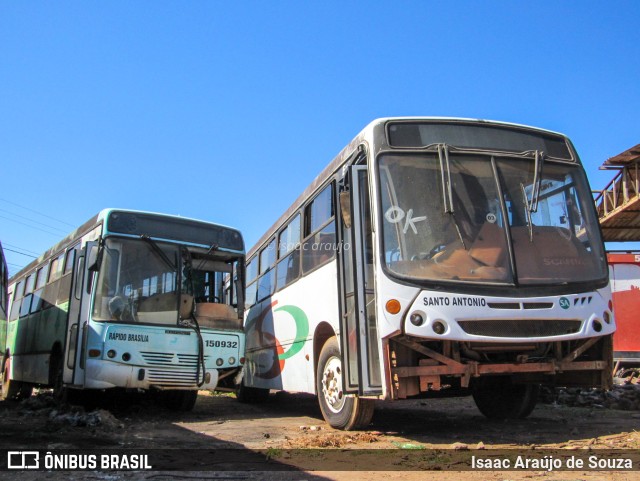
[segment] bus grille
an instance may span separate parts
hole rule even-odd
[[[155,352],[141,352],[142,357],[146,365],[154,366],[189,367],[196,367],[198,362],[198,354],[185,354],[177,353],[179,354]],[[205,361],[209,358],[206,354],[204,357]]]
[[[148,369],[148,380],[153,384],[166,387],[192,387],[196,386],[196,370],[174,370],[152,369]],[[200,375],[202,378],[202,371]]]
[[[147,379],[154,385],[166,387],[195,387],[197,384],[196,376],[198,364],[198,354],[192,354],[153,352],[145,352],[141,354],[146,366],[150,366],[147,370]],[[201,382],[203,374],[201,368],[200,372]],[[206,362],[208,356],[204,356]]]
[[[582,322],[578,320],[482,320],[480,321],[459,321],[458,323],[463,330],[468,334],[491,337],[509,337],[516,338],[547,337],[564,335],[579,332]]]

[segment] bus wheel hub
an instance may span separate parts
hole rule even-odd
[[[342,409],[344,402],[344,394],[342,390],[342,376],[341,363],[339,359],[333,356],[327,363],[323,371],[322,388],[324,397],[329,408],[336,413]]]

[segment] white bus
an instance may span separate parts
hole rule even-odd
[[[477,120],[433,118],[390,118],[373,121],[346,146],[247,254],[246,363],[239,398],[247,402],[261,400],[273,389],[317,394],[324,419],[334,428],[351,429],[366,426],[372,418],[374,401],[472,394],[481,413],[492,418],[524,418],[534,409],[540,385],[609,387],[611,382],[611,335],[615,331],[605,254],[588,182],[572,143],[562,134],[524,126]]]
[[[51,386],[56,395],[119,388],[138,390],[163,390],[168,406],[180,410],[189,410],[195,405],[198,389],[213,389],[224,379],[230,381],[243,363],[244,339],[242,323],[244,305],[242,279],[245,255],[243,238],[238,230],[214,224],[175,216],[108,208],[101,212],[11,278],[9,289],[11,293],[7,342],[2,365],[2,395],[4,399],[29,396],[34,386]],[[235,285],[224,282],[228,277],[241,279]]]

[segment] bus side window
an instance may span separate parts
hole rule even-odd
[[[23,317],[29,314],[31,310],[31,303],[33,296],[33,291],[35,283],[35,278],[34,274],[30,274],[27,278],[25,282],[25,293],[21,303],[20,312],[20,317]]]
[[[11,310],[9,320],[12,321],[18,319],[20,311],[22,296],[23,298],[24,284],[24,280],[18,283],[15,288],[13,297],[11,305]]]
[[[294,281],[299,277],[300,271],[300,214],[296,215],[279,235],[279,260],[277,266],[276,280],[277,288],[280,289]]]
[[[25,296],[33,292],[35,284],[35,277],[33,273],[26,278],[24,292]]]
[[[255,257],[249,261],[246,268],[246,278],[247,283],[251,283],[252,282],[257,278],[258,270],[257,271],[258,263],[258,259],[259,258]]]
[[[261,276],[258,282],[258,289],[257,300],[260,301],[273,294],[275,286],[275,271],[273,268],[276,258],[276,241],[274,237],[269,243],[260,253],[260,262],[259,269]]]
[[[65,259],[65,264],[64,269],[61,262],[59,266],[62,275],[58,281],[59,286],[58,291],[57,305],[62,304],[70,300],[71,294],[71,290],[72,278],[71,273],[75,257],[75,249],[71,248],[64,256],[60,256],[60,260]]]
[[[254,282],[246,287],[246,291],[245,308],[249,308],[253,306],[254,305],[256,301],[257,287],[257,282]]]
[[[64,253],[57,258],[52,261],[50,270],[49,275],[49,282],[53,282],[61,276],[62,272],[64,257]]]
[[[325,263],[334,258],[336,250],[336,240],[334,218],[333,187],[333,183],[330,183],[305,209],[305,239],[302,245],[302,251],[303,263],[302,261],[303,272],[306,273]]]
[[[44,308],[43,303],[43,292],[47,277],[48,273],[48,263],[38,269],[36,277],[35,290],[31,308],[31,313],[37,312]]]
[[[19,317],[23,317],[29,314],[31,306],[31,302],[33,295],[31,294],[27,294],[27,295],[23,297],[21,304],[19,315]]]
[[[65,265],[63,273],[63,275],[69,274],[72,270],[74,265],[75,255],[75,247],[73,247],[67,251],[65,259]]]
[[[4,314],[7,314],[6,309],[7,306],[5,305],[6,301],[7,287],[7,273],[5,268],[6,266],[4,262],[1,262],[0,258],[0,306]]]
[[[46,283],[48,272],[49,265],[47,264],[38,269],[38,271],[36,281],[36,290],[41,289],[43,288]]]
[[[257,287],[257,283],[256,279],[257,277],[258,257],[256,256],[247,263],[246,270],[246,280],[247,284],[245,298],[245,307],[248,308],[252,307],[256,301]]]
[[[55,305],[56,304],[58,288],[58,283],[51,279],[55,276],[51,273],[56,267],[56,261],[59,259],[54,259],[47,269],[48,273],[49,280],[47,284],[43,288],[41,296],[42,300],[42,309],[46,309]]]

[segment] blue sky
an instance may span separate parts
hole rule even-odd
[[[242,1],[0,1],[0,158],[3,180],[0,190],[0,240],[6,249],[39,254],[106,206],[171,213],[226,224],[243,230],[248,249],[352,137],[375,117],[416,115],[455,116],[516,122],[563,132],[573,140],[583,160],[593,188],[603,188],[613,174],[597,170],[604,160],[640,143],[637,115],[640,111],[640,40],[637,28],[640,3],[633,1],[606,2],[584,1]],[[11,273],[30,261],[28,256],[6,251]]]

